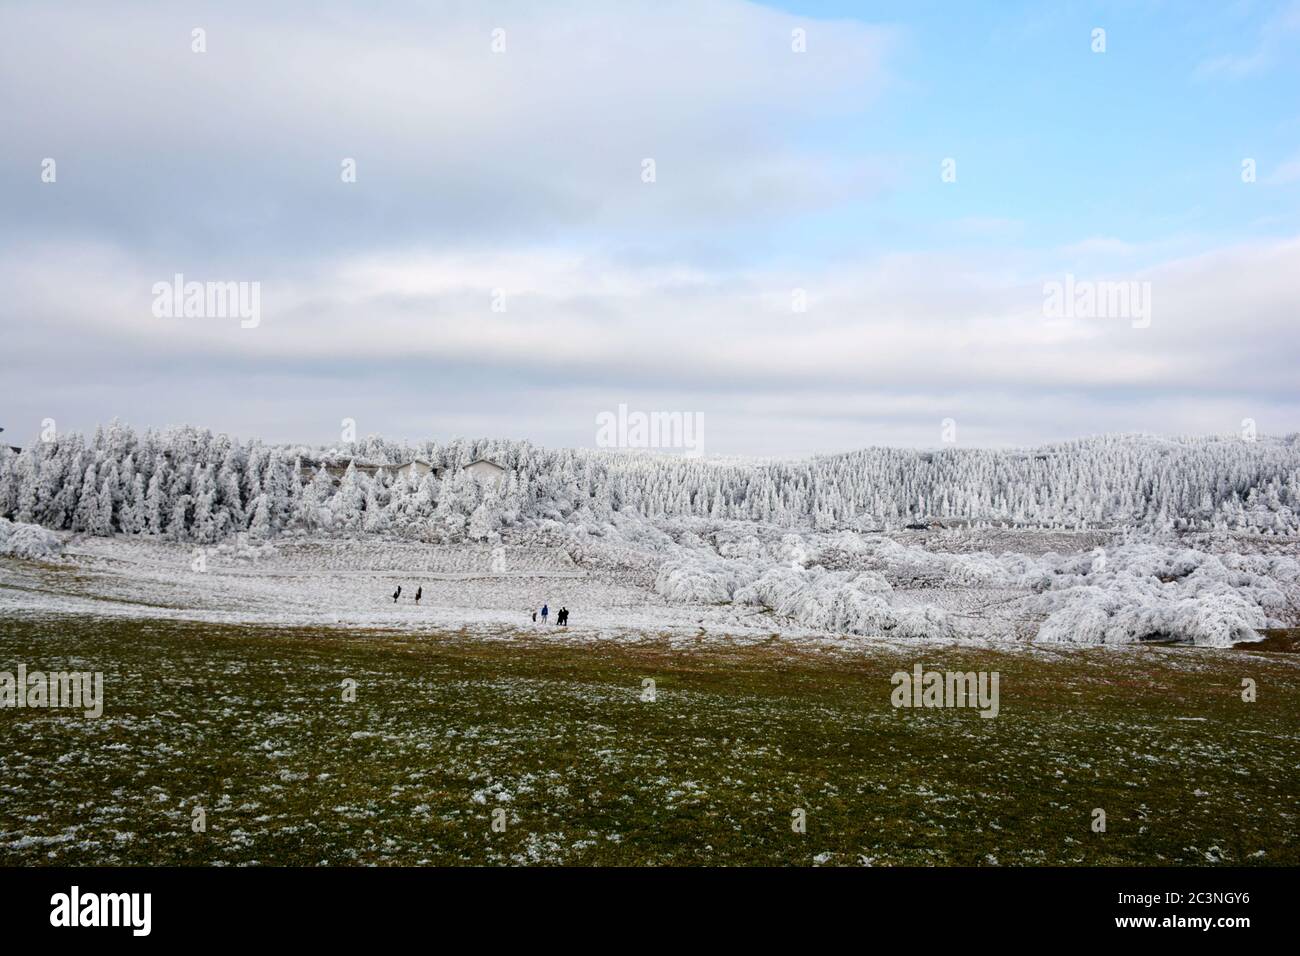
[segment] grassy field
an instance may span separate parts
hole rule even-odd
[[[1118,653],[1100,648],[1008,653],[968,648],[906,647],[845,656],[771,645],[570,644],[318,630],[286,630],[71,617],[0,621],[0,669],[103,671],[107,705],[97,721],[74,711],[0,710],[0,864],[816,864],[1299,864],[1300,669],[1294,655],[1151,648]],[[958,709],[894,710],[889,676],[918,662],[931,669],[1000,672],[1001,712],[994,720]],[[1258,701],[1241,701],[1242,677],[1258,682]],[[1092,831],[1094,807],[1106,812],[1106,832]],[[343,680],[357,681],[356,702],[343,701]],[[791,828],[795,808],[806,811],[806,833]],[[202,807],[207,831],[192,832],[193,811]],[[655,680],[656,701],[641,700],[645,678]],[[495,809],[504,810],[505,832],[491,829]]]

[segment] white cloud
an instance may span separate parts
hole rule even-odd
[[[1198,76],[1205,77],[1225,76],[1231,78],[1241,78],[1267,71],[1295,54],[1296,37],[1300,34],[1300,0],[1290,0],[1264,21],[1254,47],[1246,52],[1222,54],[1207,58],[1198,63],[1195,71]]]
[[[156,319],[150,312],[150,286],[161,277],[125,254],[86,248],[49,248],[28,264],[6,254],[0,277],[15,294],[6,308],[28,321],[14,324],[21,366],[4,368],[6,377],[59,365],[69,374],[119,382],[122,389],[178,387],[206,399],[222,426],[254,431],[251,421],[224,426],[221,390],[248,376],[264,382],[260,396],[273,404],[294,399],[304,380],[345,381],[347,390],[428,406],[430,383],[463,383],[455,414],[482,413],[481,391],[501,402],[495,431],[509,431],[521,417],[505,409],[564,399],[570,426],[630,395],[651,396],[657,407],[724,412],[738,436],[761,433],[767,453],[804,443],[815,433],[851,446],[871,421],[893,433],[916,427],[956,405],[990,442],[1012,442],[1051,408],[1057,436],[1094,431],[1127,415],[1135,428],[1163,431],[1148,413],[1162,408],[1171,426],[1208,430],[1238,407],[1300,410],[1293,382],[1300,344],[1294,321],[1300,297],[1291,279],[1300,269],[1300,240],[1244,246],[1165,263],[1135,274],[1080,275],[1079,280],[1149,281],[1154,301],[1149,329],[1122,319],[1048,319],[1043,316],[1043,281],[1062,278],[1058,272],[1007,280],[1003,251],[979,258],[915,255],[848,264],[814,274],[627,265],[593,255],[523,250],[477,255],[412,253],[320,262],[310,276],[264,277],[262,326],[247,330],[226,319]],[[791,290],[807,289],[808,312],[791,311]],[[491,311],[495,289],[505,289],[506,312]]]
[[[1136,247],[1132,243],[1113,237],[1092,237],[1066,246],[1064,251],[1069,254],[1082,255],[1128,255],[1133,253]]]
[[[557,228],[606,229],[621,237],[748,221],[870,194],[884,178],[880,169],[797,144],[809,132],[862,114],[886,87],[891,31],[851,21],[810,21],[738,0],[719,0],[706,8],[681,0],[636,0],[615,5],[590,0],[560,7],[530,3],[427,5],[409,2],[362,8],[340,3],[231,4],[181,9],[165,2],[136,4],[130,17],[101,4],[64,8],[22,1],[0,7],[0,89],[32,89],[41,107],[17,109],[5,118],[13,156],[51,156],[62,161],[61,188],[79,193],[74,226],[91,232],[108,222],[135,241],[220,255],[292,255],[297,243],[418,240],[459,247],[507,233],[543,239]],[[192,53],[189,33],[196,23],[207,29],[207,53]],[[798,25],[809,31],[807,53],[791,52],[791,31]],[[356,159],[358,183],[340,184],[340,162]],[[657,183],[641,182],[642,160],[657,162]],[[492,53],[492,30],[505,30],[505,53]]]
[[[1300,153],[1279,164],[1265,179],[1265,183],[1271,185],[1285,185],[1300,181]]]

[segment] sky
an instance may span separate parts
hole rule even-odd
[[[0,13],[0,425],[11,444],[120,419],[140,428],[192,423],[244,438],[332,445],[351,427],[395,439],[516,438],[551,446],[597,446],[600,415],[617,411],[692,415],[706,455],[800,456],[870,446],[1023,446],[1103,433],[1238,434],[1248,418],[1263,435],[1300,430],[1300,1],[747,3],[734,0],[582,2],[7,2]],[[199,295],[189,310],[170,293],[178,274],[184,283],[241,283],[246,310]]]

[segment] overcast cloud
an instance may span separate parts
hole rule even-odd
[[[336,4],[10,3],[0,10],[0,290],[0,421],[11,440],[30,441],[45,417],[81,429],[116,416],[143,427],[189,422],[266,440],[336,441],[342,417],[362,431],[415,439],[483,435],[592,446],[597,413],[617,407],[704,413],[707,453],[799,454],[876,444],[937,445],[943,418],[955,419],[959,444],[1021,444],[1109,431],[1235,432],[1247,416],[1264,432],[1291,432],[1300,420],[1300,251],[1295,178],[1281,175],[1300,147],[1300,118],[1246,105],[1231,120],[1278,143],[1260,153],[1258,182],[1242,183],[1240,161],[1252,144],[1234,142],[1206,166],[1171,156],[1180,190],[1149,184],[1143,158],[1115,160],[1116,196],[1087,191],[1067,168],[1023,205],[979,181],[980,144],[954,134],[958,182],[941,182],[942,151],[909,139],[913,123],[961,123],[929,93],[928,22],[834,20],[729,0],[705,3]],[[260,282],[261,316],[255,329],[235,317],[157,318],[152,287],[180,272],[187,280]],[[1045,315],[1043,283],[1080,280],[1138,283],[1150,292],[1150,318]],[[1212,98],[1216,80],[1197,66],[1217,53],[1189,49],[1179,82]],[[1116,214],[1114,231],[1098,231],[1093,208],[1106,202],[1145,209],[1140,230]],[[1061,131],[1083,133],[1089,113],[1065,111]],[[1118,57],[1083,69],[1142,70]],[[997,71],[974,47],[968,70]],[[791,52],[793,29],[806,30],[807,53]],[[57,181],[41,182],[44,158],[57,160]],[[1293,83],[1263,63],[1259,82]],[[205,29],[207,52],[191,51],[193,28]],[[342,182],[341,162],[356,160],[357,182]],[[643,159],[655,159],[655,182],[643,182]],[[491,50],[496,28],[504,29],[505,52]],[[1008,118],[1005,140],[1028,135]]]

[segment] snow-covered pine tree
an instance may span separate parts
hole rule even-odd
[[[96,465],[92,462],[85,469],[72,520],[72,530],[76,532],[87,532],[94,533],[94,529],[99,525],[99,494]]]

